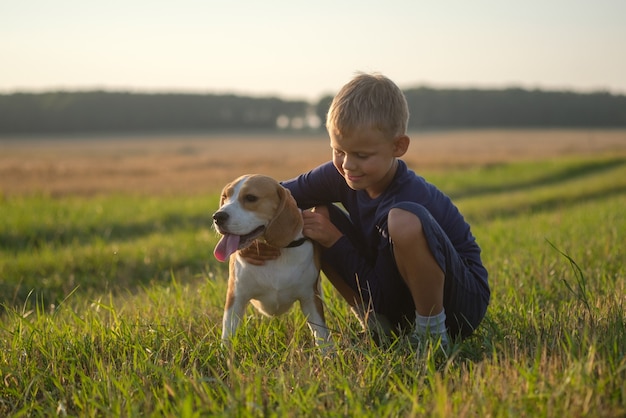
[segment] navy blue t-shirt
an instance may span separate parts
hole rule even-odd
[[[424,206],[431,214],[447,235],[460,257],[465,260],[473,275],[487,286],[487,270],[483,267],[480,255],[481,250],[471,232],[470,227],[450,198],[434,186],[408,168],[402,160],[398,160],[398,166],[393,180],[386,190],[379,196],[373,199],[363,190],[353,190],[346,184],[345,180],[330,161],[291,180],[282,182],[283,186],[290,190],[299,207],[303,209],[340,202],[348,213],[353,224],[361,233],[367,247],[374,255],[381,239],[381,225],[386,225],[387,216],[391,207],[400,202],[413,202]],[[341,238],[332,248],[333,252],[337,251],[346,255],[344,259],[348,270],[357,272],[370,269],[367,260],[362,257],[355,257],[356,252],[349,240]]]

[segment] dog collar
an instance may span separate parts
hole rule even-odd
[[[288,244],[285,248],[292,248],[300,246],[309,239],[305,237],[302,237],[302,238],[295,240]]]

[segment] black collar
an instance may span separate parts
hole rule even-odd
[[[300,246],[309,239],[305,237],[302,237],[302,238],[295,240],[288,244],[285,248],[292,248]]]

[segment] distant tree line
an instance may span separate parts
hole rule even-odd
[[[119,132],[142,131],[261,130],[313,127],[305,121],[314,119],[323,122],[332,97],[327,96],[314,103],[273,98],[261,98],[230,95],[196,94],[156,94],[93,91],[77,92],[19,93],[0,95],[0,134],[17,133]],[[606,92],[582,93],[516,89],[490,90],[465,90],[435,89],[423,87],[405,90],[411,114],[410,128],[519,127],[626,127],[626,96]]]
[[[626,127],[626,96],[601,92],[591,93],[555,92],[536,90],[527,90],[515,88],[499,90],[481,90],[475,89],[463,90],[435,89],[422,87],[404,90],[410,111],[409,129],[431,128],[517,127]],[[323,120],[332,100],[332,96],[327,96],[320,100],[316,107],[317,115]]]
[[[231,95],[172,94],[152,94],[95,91],[91,92],[52,92],[36,94],[30,93],[19,93],[8,95],[0,95],[0,133],[112,132],[137,131],[175,131],[253,129],[276,129],[277,118],[282,117],[292,118],[304,114],[310,105],[304,101],[287,101],[275,98],[256,98]]]
[[[626,126],[626,96],[614,95],[607,93],[590,93],[584,94],[569,92],[554,92],[535,90],[512,89],[498,90],[438,90],[422,88],[405,91],[411,114],[411,127],[436,126],[463,127],[480,127],[484,126],[511,127],[607,127]]]

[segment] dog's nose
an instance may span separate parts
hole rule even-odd
[[[219,225],[225,222],[229,217],[228,213],[221,211],[219,211],[213,214],[213,219],[215,223]]]

